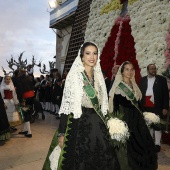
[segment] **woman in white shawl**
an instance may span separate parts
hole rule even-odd
[[[1,90],[1,94],[4,101],[6,107],[6,111],[8,119],[10,126],[13,130],[17,130],[18,129],[14,128],[16,126],[20,124],[21,124],[21,122],[18,112],[16,110],[15,104],[16,106],[19,102],[17,98],[17,94],[16,93],[15,88],[12,81],[10,76],[8,75],[7,75],[3,78],[0,89]]]
[[[134,66],[128,60],[120,66],[109,94],[109,112],[118,112],[123,114],[123,119],[126,123],[128,127],[130,134],[129,140],[127,142],[127,148],[125,149],[122,148],[117,152],[119,161],[121,166],[121,170],[157,170],[157,156],[155,150],[153,141],[148,128],[145,122],[144,118],[143,113],[140,107],[140,100],[142,96],[141,92],[138,87],[135,80],[135,73]]]
[[[60,123],[58,131],[54,137],[46,160],[44,165],[43,170],[47,170],[49,169],[56,170],[60,169],[65,170],[93,170],[97,169],[110,170],[116,170],[120,169],[115,152],[109,141],[109,134],[107,129],[103,121],[104,116],[107,114],[108,106],[108,101],[105,83],[101,70],[99,56],[100,56],[98,48],[95,44],[90,42],[87,42],[82,45],[77,57],[74,62],[67,76],[63,95],[61,107],[59,113],[61,116]],[[60,147],[62,147],[60,155],[59,153]],[[54,150],[57,143],[58,145]],[[58,140],[56,137],[57,134]]]

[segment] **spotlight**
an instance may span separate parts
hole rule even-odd
[[[49,7],[52,9],[54,9],[58,7],[59,5],[59,3],[55,0],[50,0],[52,1],[48,1]]]

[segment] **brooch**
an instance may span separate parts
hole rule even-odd
[[[127,94],[128,90],[127,88],[126,88],[123,89]]]

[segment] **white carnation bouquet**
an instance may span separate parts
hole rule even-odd
[[[113,145],[116,147],[126,146],[127,140],[128,140],[130,135],[128,127],[126,123],[122,120],[123,116],[121,113],[109,113],[109,117],[106,123],[109,131],[109,133],[111,137]]]
[[[143,112],[144,118],[148,127],[152,126],[150,125],[155,125],[159,126],[161,124],[161,120],[159,116],[158,117],[155,113],[149,112]]]

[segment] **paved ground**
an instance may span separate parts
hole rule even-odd
[[[59,122],[54,116],[49,114],[50,113],[45,112],[46,114],[46,118],[44,121],[40,119],[36,120],[35,123],[31,124],[31,128],[33,136],[32,138],[26,138],[22,135],[18,135],[18,132],[22,130],[23,125],[18,126],[18,131],[14,133],[12,133],[12,138],[3,145],[1,143],[0,150],[0,170],[5,170],[9,169],[16,170],[41,170],[52,139],[52,138],[57,127]]]
[[[32,138],[26,138],[22,135],[18,135],[18,133],[22,128],[23,125],[18,126],[18,131],[14,133],[12,133],[12,136],[10,140],[5,143],[0,143],[0,170],[41,170],[49,147],[53,136],[55,131],[58,126],[59,121],[55,119],[55,117],[46,112],[46,118],[43,122],[41,119],[36,120],[35,123],[31,124],[31,128],[33,136]],[[159,156],[159,170],[169,170],[170,168],[170,146],[166,145],[162,145],[162,149],[158,156]]]

